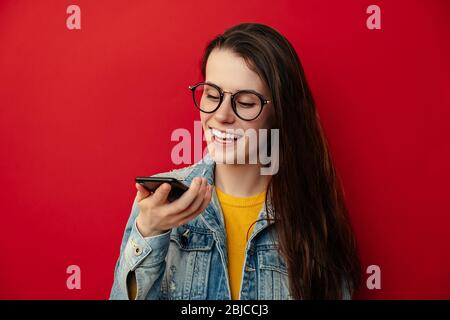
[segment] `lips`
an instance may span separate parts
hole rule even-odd
[[[239,139],[243,137],[241,136],[243,135],[235,133],[232,129],[228,129],[227,131],[224,131],[209,127],[210,130],[212,135],[213,141],[215,141],[224,144],[229,144],[233,143]]]

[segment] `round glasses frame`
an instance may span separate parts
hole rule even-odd
[[[272,101],[266,99],[260,94],[254,91],[250,90],[241,90],[234,93],[222,90],[220,87],[214,84],[206,82],[201,82],[197,84],[188,87],[192,92],[192,97],[195,105],[201,112],[208,113],[213,113],[218,110],[222,103],[224,99],[225,93],[229,93],[231,96],[231,104],[233,111],[237,117],[245,121],[251,121],[257,118],[261,113],[265,105]],[[247,119],[242,117],[238,114],[236,105],[235,100],[235,96],[242,93],[250,93],[256,95],[260,100],[260,109],[257,115],[251,119]],[[195,98],[195,91],[197,87],[202,85],[206,85],[211,86],[218,90],[220,97],[219,101],[215,109],[211,111],[206,111],[201,109],[197,102]]]

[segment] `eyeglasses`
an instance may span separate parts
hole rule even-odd
[[[223,101],[225,93],[231,94],[231,105],[234,112],[239,118],[246,121],[250,121],[256,119],[261,113],[264,106],[272,101],[266,99],[260,94],[251,90],[241,90],[234,93],[228,92],[223,90],[218,86],[214,84],[205,82],[201,82],[193,86],[189,86],[190,91],[191,89],[195,106],[201,111],[205,113],[213,113],[219,108]]]

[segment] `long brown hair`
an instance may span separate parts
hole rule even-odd
[[[351,295],[360,283],[360,266],[356,242],[349,220],[341,183],[335,170],[311,92],[307,83],[301,63],[295,50],[286,38],[274,29],[265,25],[253,23],[244,23],[235,26],[214,38],[206,47],[201,66],[203,78],[205,77],[207,60],[213,49],[218,48],[231,50],[246,61],[249,67],[257,73],[269,88],[274,109],[274,127],[280,129],[279,154],[279,170],[271,179],[267,194],[274,212],[279,249],[287,263],[290,293],[294,299],[342,299],[344,284]]]

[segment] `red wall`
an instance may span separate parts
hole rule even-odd
[[[359,298],[387,299],[450,298],[450,195],[449,91],[450,84],[449,1],[241,1],[60,1],[2,0],[0,4],[0,214],[0,299],[102,299],[108,297],[123,230],[135,195],[134,177],[158,172],[172,168],[170,152],[175,143],[170,141],[171,132],[178,127],[193,130],[193,121],[200,118],[192,103],[187,86],[199,80],[199,61],[206,41],[236,23],[251,21],[269,24],[285,34],[298,51],[310,82],[338,169],[343,181],[353,224],[359,241],[363,266],[379,265],[381,269],[381,290],[360,289]],[[67,30],[66,9],[72,3],[81,7],[81,30]],[[376,3],[381,9],[381,30],[368,30],[366,7]],[[81,267],[81,290],[68,290],[66,267],[73,264]]]

